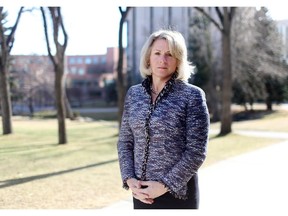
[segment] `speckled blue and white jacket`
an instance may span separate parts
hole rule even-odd
[[[159,181],[164,184],[175,197],[182,199],[187,199],[187,183],[190,179],[198,170],[206,158],[208,138],[209,122],[209,114],[206,103],[204,91],[195,86],[179,80],[177,80],[173,77],[168,81],[156,100],[155,104],[152,103],[150,85],[151,87],[151,77],[148,77],[140,84],[130,87],[126,95],[124,109],[118,143],[117,144],[120,168],[124,188],[129,189],[126,180],[130,178]]]

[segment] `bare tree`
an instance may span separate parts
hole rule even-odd
[[[256,42],[256,37],[257,33],[254,18],[256,11],[255,7],[240,7],[236,12],[234,18],[234,22],[231,34],[232,40],[231,53],[232,51],[232,75],[234,95],[233,100],[238,103],[243,105],[246,111],[248,109],[247,104],[249,103],[251,108],[253,103],[254,99],[258,98],[262,95],[264,91],[263,86],[261,80],[261,74],[257,69],[260,63],[258,56],[260,51],[256,49],[252,48]]]
[[[240,7],[234,17],[232,33],[233,42],[232,51],[232,59],[233,65],[232,69],[233,75],[233,86],[237,91],[236,95],[234,92],[234,99],[243,103],[247,110],[246,103],[249,103],[251,108],[254,102],[259,99],[266,100],[267,106],[267,110],[272,110],[272,101],[279,97],[280,96],[274,97],[277,93],[275,84],[279,83],[287,76],[287,72],[281,60],[281,50],[282,42],[275,24],[267,14],[267,9],[263,7],[259,10],[253,7]]]
[[[48,7],[51,17],[53,28],[53,39],[55,46],[55,55],[52,55],[49,41],[47,24],[45,11],[43,7],[41,7],[41,10],[44,24],[44,28],[46,40],[47,48],[49,56],[54,66],[55,76],[55,91],[57,112],[58,124],[58,132],[59,144],[66,144],[67,142],[66,128],[65,119],[66,115],[65,102],[64,75],[65,50],[67,46],[68,40],[68,36],[65,29],[63,21],[60,7]],[[63,44],[60,43],[60,37],[59,33],[62,32],[63,40]]]
[[[229,134],[232,130],[232,115],[231,110],[232,88],[232,74],[231,51],[231,32],[233,16],[234,16],[236,8],[234,7],[221,7],[223,8],[216,7],[214,8],[218,19],[215,18],[208,13],[201,7],[194,7],[199,11],[205,15],[218,29],[221,33],[222,41],[222,63],[223,67],[222,74],[221,97],[221,124],[220,135],[224,135]]]
[[[127,7],[126,10],[123,10],[122,7],[119,7],[119,12],[120,10],[121,16],[119,26],[119,33],[118,37],[119,37],[118,41],[119,53],[119,57],[117,71],[117,80],[118,100],[118,107],[119,111],[118,113],[118,117],[119,127],[121,123],[124,106],[124,103],[126,91],[126,81],[124,77],[123,70],[123,60],[124,56],[123,41],[123,37],[122,39],[123,33],[123,26],[125,22],[126,18],[131,7]]]
[[[4,26],[7,13],[4,12],[4,8],[0,6],[0,45],[1,43],[0,52],[0,96],[2,120],[3,130],[3,134],[10,134],[13,132],[12,127],[12,119],[11,121],[12,113],[11,98],[10,94],[9,75],[8,64],[9,66],[10,53],[12,49],[14,43],[15,37],[15,33],[24,7],[21,7],[18,13],[17,18],[14,25],[9,29],[6,29]],[[11,31],[6,35],[5,33],[9,30]]]
[[[188,48],[189,58],[191,59],[197,70],[193,77],[191,78],[191,82],[196,85],[202,88],[206,93],[207,99],[207,103],[211,117],[211,121],[215,122],[220,120],[220,106],[219,101],[220,95],[217,87],[222,79],[219,75],[219,50],[219,36],[211,33],[215,31],[214,26],[201,12],[196,11],[192,15],[189,21],[189,35]]]
[[[11,64],[10,74],[13,80],[18,80],[11,88],[12,100],[15,106],[17,104],[22,108],[24,104],[28,105],[31,117],[33,117],[34,111],[35,109],[40,108],[40,106],[52,100],[54,101],[54,71],[51,66],[49,57],[43,56],[33,55],[35,56],[28,56],[25,58],[22,56],[13,56],[13,62],[18,62],[18,64]],[[19,64],[19,58],[21,60],[21,64]],[[21,113],[21,108],[17,111]],[[46,100],[49,99],[49,101]]]

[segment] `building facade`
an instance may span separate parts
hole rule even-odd
[[[107,94],[107,88],[114,88],[113,91],[115,94],[118,58],[119,55],[118,48],[110,47],[105,54],[97,55],[67,55],[65,62],[65,84],[67,96],[72,107],[75,106],[87,106],[95,104],[95,101],[107,101],[107,97],[112,97]],[[10,67],[12,82],[12,87],[11,87],[13,103],[13,108],[15,112],[32,112],[41,109],[41,107],[49,107],[54,106],[54,86],[55,74],[53,65],[48,56],[28,55],[13,55],[12,58]],[[126,61],[124,57],[124,65],[126,65]]]
[[[103,100],[107,99],[106,87],[112,85],[116,83],[117,71],[118,58],[119,54],[118,52],[118,48],[107,48],[107,53],[103,55],[68,55],[66,61],[67,66],[66,69],[66,86],[68,95],[71,103],[76,106],[82,106],[84,102],[87,106],[89,103],[92,104],[97,100]]]
[[[54,81],[55,75],[53,66],[51,62],[47,56],[27,55],[14,55],[11,59],[11,63],[9,67],[10,75],[10,86],[11,92],[13,113],[32,113],[35,111],[41,110],[44,107],[49,107],[54,106]]]

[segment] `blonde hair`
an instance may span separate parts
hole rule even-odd
[[[150,68],[150,64],[149,61],[151,52],[151,48],[155,40],[160,39],[165,39],[168,43],[168,45],[171,55],[177,59],[178,64],[176,68],[177,75],[176,79],[187,81],[190,77],[193,72],[194,72],[194,68],[188,60],[187,49],[183,35],[179,32],[174,30],[167,30],[161,29],[151,34],[148,39],[143,46],[141,52],[140,63],[139,68],[141,76],[145,78],[152,75]]]

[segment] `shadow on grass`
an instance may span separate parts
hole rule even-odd
[[[15,153],[28,151],[35,150],[39,150],[46,149],[52,147],[57,147],[60,145],[58,144],[35,144],[31,145],[31,144],[29,145],[22,145],[12,146],[6,145],[1,146],[0,153],[0,154],[4,154]]]
[[[116,162],[119,159],[115,159],[107,161],[106,161],[94,164],[92,164],[80,167],[70,169],[56,172],[38,175],[22,178],[13,179],[9,179],[4,181],[0,181],[0,189],[3,188],[9,187],[29,182],[36,180],[42,179],[55,176],[73,172],[89,168],[91,168],[107,164]]]
[[[233,116],[232,117],[234,122],[241,121],[253,120],[260,119],[264,118],[264,117],[272,114],[276,112],[276,111],[258,110],[246,110],[248,111],[243,111],[233,114]]]

